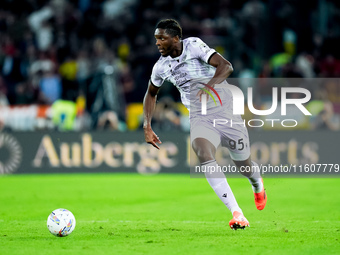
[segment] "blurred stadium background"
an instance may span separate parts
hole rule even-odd
[[[162,86],[154,119],[153,126],[163,141],[163,152],[154,151],[145,144],[141,129],[142,117],[142,102],[153,65],[159,57],[153,36],[155,24],[162,18],[175,18],[182,24],[184,37],[195,36],[200,37],[232,63],[235,71],[230,78],[300,78],[313,96],[308,106],[314,117],[302,119],[302,124],[292,131],[276,126],[269,131],[265,126],[261,128],[250,128],[254,157],[261,163],[283,164],[292,163],[330,163],[337,158],[328,143],[339,137],[340,123],[340,86],[338,78],[340,74],[340,2],[333,0],[290,1],[278,0],[225,0],[207,1],[199,0],[149,1],[127,0],[2,0],[0,7],[0,163],[0,173],[13,173],[67,171],[137,171],[141,172],[184,171],[187,164],[188,112],[179,102],[179,94],[174,86]],[[252,85],[255,93],[254,101],[258,109],[271,102],[272,84],[264,82]],[[245,91],[250,83],[241,83],[240,88]],[[220,159],[227,158],[226,152],[221,152]],[[253,118],[250,112],[244,118]]]

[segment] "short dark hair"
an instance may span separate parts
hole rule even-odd
[[[175,36],[179,36],[180,40],[182,37],[182,29],[180,25],[176,20],[172,19],[165,19],[160,21],[159,21],[156,27],[156,28],[165,29],[165,32],[173,37]]]

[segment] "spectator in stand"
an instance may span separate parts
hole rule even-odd
[[[46,104],[52,104],[57,100],[61,98],[62,94],[62,84],[61,80],[59,76],[55,71],[55,67],[52,65],[50,66],[45,66],[41,69],[42,75],[42,77],[39,84],[40,91],[40,95],[39,97],[41,101],[42,102]]]
[[[21,68],[21,64],[22,60],[19,52],[14,43],[14,41],[10,35],[4,35],[4,42],[2,46],[2,50],[4,54],[3,60],[1,64],[2,68],[1,72],[4,79],[7,85],[8,95],[7,94],[10,105],[15,103],[15,94],[16,86],[18,82],[22,82],[24,79],[23,74]]]
[[[317,116],[312,126],[314,130],[327,130],[336,131],[340,130],[340,119],[339,115],[335,115],[333,109],[333,105],[331,102],[327,101],[328,102],[324,102],[324,108]]]
[[[313,56],[304,52],[300,54],[299,54],[296,60],[296,66],[304,78],[313,78],[315,77],[314,66],[314,60]]]
[[[123,91],[125,98],[126,103],[132,103],[131,99],[133,99],[137,97],[134,95],[135,91],[135,83],[133,78],[133,74],[129,65],[127,64],[123,66],[119,76],[121,85],[122,85]]]
[[[0,108],[4,106],[7,106],[9,103],[7,97],[7,90],[6,85],[2,76],[0,74]]]
[[[171,97],[163,97],[157,104],[154,112],[153,125],[155,128],[163,131],[178,130],[181,128],[181,124],[180,113],[176,104]]]
[[[324,58],[324,59],[320,61],[319,65],[320,75],[322,77],[327,77],[325,78],[332,77],[339,77],[340,75],[340,60],[336,59],[333,55],[329,54]]]
[[[47,5],[42,8],[30,14],[28,18],[28,23],[30,27],[31,31],[35,32],[35,38],[37,42],[37,46],[39,50],[44,51],[45,51],[52,45],[53,39],[53,31],[52,26],[49,22],[49,18],[50,20],[54,15],[54,10],[51,6]]]

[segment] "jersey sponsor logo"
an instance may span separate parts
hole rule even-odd
[[[174,67],[173,71],[175,71],[180,68],[182,68],[185,64],[186,63],[181,63],[179,64],[175,67]]]

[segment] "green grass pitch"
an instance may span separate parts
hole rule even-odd
[[[268,197],[267,207],[262,211],[256,210],[250,185],[245,178],[232,178],[228,180],[239,203],[250,223],[250,229],[234,231],[229,229],[228,223],[232,215],[214,193],[205,179],[194,179],[187,175],[172,175],[162,174],[151,176],[143,176],[135,174],[61,174],[59,175],[9,175],[0,177],[0,255],[34,254],[207,254],[340,254],[340,179],[323,179],[301,178],[297,179],[281,178],[264,179]],[[52,235],[47,231],[46,220],[51,211],[58,208],[66,208],[73,212],[77,221],[76,228],[70,236],[60,238]]]

